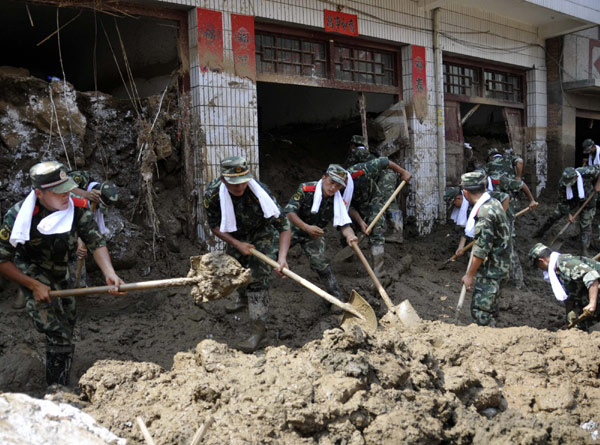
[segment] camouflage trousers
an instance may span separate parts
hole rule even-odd
[[[471,304],[471,314],[474,321],[479,325],[486,326],[495,324],[495,317],[498,312],[498,300],[501,294],[501,280],[487,278],[476,276],[474,285],[474,289]]]
[[[260,320],[265,322],[268,314],[269,300],[269,294],[268,289],[274,273],[272,267],[253,255],[246,256],[241,254],[237,249],[230,245],[227,245],[225,252],[238,260],[242,266],[251,269],[252,281],[248,286],[238,288],[238,292],[240,296],[247,296],[249,315],[252,320]],[[256,249],[272,259],[277,260],[279,245],[279,235],[274,227],[269,226],[245,238],[240,240],[254,245]]]
[[[321,272],[329,268],[330,268],[330,262],[325,253],[325,241],[324,236],[316,238],[312,238],[305,232],[295,226],[292,226],[292,233],[290,247],[300,244],[304,254],[308,257],[311,269],[317,272]]]
[[[382,193],[376,193],[368,203],[364,205],[357,206],[356,209],[368,226],[373,221],[385,203]],[[385,234],[386,226],[385,217],[382,216],[377,222],[373,228],[369,236],[369,245],[374,246],[379,245],[383,246],[385,242]],[[361,232],[359,226],[355,223],[352,224],[353,229],[357,234]]]
[[[591,232],[591,227],[596,211],[595,204],[593,207],[591,202],[582,211],[579,215],[579,222],[580,228],[582,233],[587,232]],[[559,210],[555,208],[553,212],[550,216],[548,221],[557,222],[563,215]],[[575,213],[576,209],[572,212]]]
[[[383,205],[388,200],[398,186],[398,180],[399,176],[396,172],[388,168],[380,172],[377,182],[377,185],[382,196]],[[390,205],[385,213],[391,214],[391,212],[400,210],[397,202],[395,198]]]
[[[32,291],[22,286],[20,287],[25,297],[26,304],[25,307],[26,311],[31,318],[36,329],[40,333],[45,334],[47,346],[54,350],[64,347],[70,348],[73,343],[73,332],[76,320],[76,303],[75,298],[52,298],[50,303],[35,301]],[[68,277],[61,279],[51,278],[51,274],[42,274],[37,267],[39,273],[28,275],[47,285],[53,290],[69,289]]]
[[[510,273],[510,277],[514,282],[514,283],[517,288],[521,288],[524,284],[524,277],[522,268],[516,247],[516,238],[514,218],[510,219],[511,237]]]

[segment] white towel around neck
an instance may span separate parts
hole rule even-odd
[[[479,199],[471,211],[465,227],[465,235],[469,237],[473,238],[475,234],[475,218],[481,206],[492,197],[486,191]]]
[[[353,193],[354,186],[352,177],[347,172],[348,182],[343,196],[338,190],[334,196],[334,217],[333,226],[342,226],[352,223],[348,213]],[[311,213],[314,214],[318,213],[322,200],[322,179],[316,183],[313,199],[313,204],[311,208]]]
[[[552,252],[549,259],[548,270],[544,272],[545,278],[548,277],[554,294],[556,299],[560,301],[565,301],[568,296],[565,290],[557,276],[556,271],[556,265],[558,258],[560,254],[557,252]]]
[[[584,199],[585,197],[585,191],[583,179],[581,174],[576,170],[577,178],[577,186],[579,199]],[[572,199],[574,195],[573,194],[572,186],[566,186],[566,196],[567,200],[571,200]]]
[[[465,227],[468,218],[467,213],[469,205],[469,202],[461,191],[463,198],[460,208],[454,207],[451,214],[451,219],[459,226]]]
[[[104,235],[109,232],[105,224],[104,217],[103,213],[102,212],[99,207],[98,205],[93,213],[94,219],[97,224],[101,234]],[[95,182],[91,182],[88,185],[86,190],[89,192],[92,190],[94,186],[99,184],[101,183]]]
[[[487,181],[488,185],[487,188],[489,191],[493,191],[494,189],[492,178],[489,176],[487,177]]]
[[[219,189],[221,216],[220,231],[224,233],[237,231],[236,219],[231,196],[224,182],[221,182]],[[258,183],[255,179],[251,179],[248,183],[249,188],[259,201],[263,214],[266,219],[273,217],[279,217],[280,211],[278,207],[269,195]]]
[[[15,220],[9,241],[14,248],[19,244],[28,242],[30,238],[31,223],[37,198],[33,189],[24,201],[19,211]],[[70,197],[67,209],[53,212],[41,220],[37,227],[38,231],[45,235],[59,234],[71,231],[74,215],[74,204]]]
[[[595,154],[593,157],[591,153],[590,152],[588,165],[593,166],[591,165],[596,165],[600,164],[600,146],[596,145],[595,146]]]

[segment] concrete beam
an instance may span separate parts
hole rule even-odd
[[[447,6],[452,1],[450,0],[418,0],[418,7],[423,9],[424,7],[425,11],[428,11],[438,8]]]
[[[538,28],[538,34],[541,39],[546,39],[575,32],[584,29],[591,27],[589,23],[574,19],[569,18],[565,18],[564,20],[552,22],[543,25]]]

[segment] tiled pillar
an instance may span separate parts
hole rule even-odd
[[[438,192],[437,143],[436,126],[437,120],[435,104],[435,87],[433,53],[432,46],[427,46],[426,54],[428,113],[422,124],[418,121],[411,107],[407,108],[407,116],[409,123],[409,128],[411,147],[407,152],[404,161],[406,168],[414,174],[411,183],[411,191],[407,204],[407,214],[416,218],[416,223],[419,235],[424,235],[430,233],[438,214]],[[407,104],[411,104],[413,95],[412,86],[412,46],[402,47],[403,99]],[[443,115],[440,115],[441,125],[443,125]]]
[[[548,151],[546,140],[548,120],[547,96],[546,92],[547,84],[546,68],[535,68],[528,71],[526,75],[527,87],[527,136],[526,134],[527,146],[525,156],[526,172],[530,187],[535,196],[538,196],[546,186],[548,175],[547,171]]]

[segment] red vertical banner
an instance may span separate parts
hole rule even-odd
[[[413,98],[415,113],[418,120],[422,123],[427,115],[428,108],[427,95],[426,59],[425,47],[412,45],[412,76]]]
[[[245,15],[231,14],[232,34],[232,44],[235,74],[240,77],[244,77],[256,82],[256,66],[255,43],[254,17]]]
[[[219,71],[223,69],[223,37],[222,12],[197,8],[197,24],[199,64],[202,71],[215,70]]]

